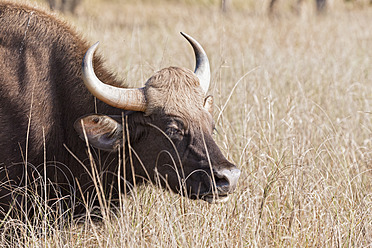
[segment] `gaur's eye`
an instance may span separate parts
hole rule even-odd
[[[171,136],[174,135],[183,135],[183,133],[180,129],[171,127],[167,129],[166,132],[167,134]]]
[[[177,127],[171,126],[172,127],[168,127],[165,132],[166,132],[166,133],[170,138],[175,139],[181,139],[183,137],[184,133],[182,130]]]
[[[165,133],[173,140],[182,140],[186,132],[184,126],[185,128],[184,122],[179,118],[174,118],[170,120],[169,120],[166,127]]]

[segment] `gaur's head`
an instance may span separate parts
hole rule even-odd
[[[127,166],[132,166],[136,175],[153,181],[193,199],[202,199],[209,202],[224,201],[228,199],[228,195],[233,192],[236,187],[241,171],[233,164],[226,159],[212,137],[214,123],[212,118],[213,106],[213,96],[206,96],[210,81],[210,69],[207,55],[199,43],[191,37],[183,33],[182,34],[192,45],[196,58],[196,67],[194,72],[185,68],[171,67],[160,70],[148,79],[144,87],[137,89],[118,88],[101,82],[94,73],[92,63],[93,54],[98,44],[91,47],[87,52],[83,62],[83,68],[84,82],[93,95],[110,105],[126,110],[123,116],[116,117],[94,114],[83,117],[75,122],[75,128],[81,137],[88,140],[91,145],[99,149],[111,151],[122,149],[127,151]]]

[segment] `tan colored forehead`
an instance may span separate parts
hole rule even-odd
[[[196,115],[203,107],[204,95],[197,78],[191,70],[174,67],[170,67],[162,70],[156,73],[146,82],[145,89],[146,99],[148,104],[146,112],[150,111],[151,112],[160,108],[168,114],[180,112],[182,113],[187,112],[192,112]]]
[[[156,73],[146,82],[145,91],[147,103],[146,114],[149,115],[159,112],[172,116],[177,116],[183,119],[188,126],[198,126],[208,130],[212,127],[212,120],[210,115],[203,106],[204,102],[204,93],[196,76],[191,70],[175,67],[170,67],[161,70]]]
[[[196,75],[190,70],[185,68],[175,67],[169,67],[161,70],[157,72],[152,76],[148,80],[145,86],[158,88],[169,87],[174,87],[174,89],[178,89],[179,87],[190,88],[188,89],[195,88],[200,88],[200,84],[198,79]]]

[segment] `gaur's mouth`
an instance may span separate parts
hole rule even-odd
[[[201,197],[199,198],[201,199],[208,202],[209,203],[224,203],[228,201],[229,199],[229,195],[225,194],[227,195],[221,195],[211,194],[207,194],[209,195],[204,195]]]
[[[224,203],[228,201],[230,197],[230,194],[226,193],[221,193],[223,192],[218,193],[206,192],[207,193],[197,194],[193,194],[189,195],[189,198],[195,200],[203,200],[207,202],[212,204],[219,203]]]

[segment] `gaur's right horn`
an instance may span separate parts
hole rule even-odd
[[[198,78],[201,86],[205,94],[206,94],[209,88],[211,75],[209,61],[207,56],[206,53],[202,47],[195,39],[188,35],[182,32],[181,31],[181,35],[183,35],[189,42],[193,48],[195,55],[196,60],[196,64],[194,72]]]

